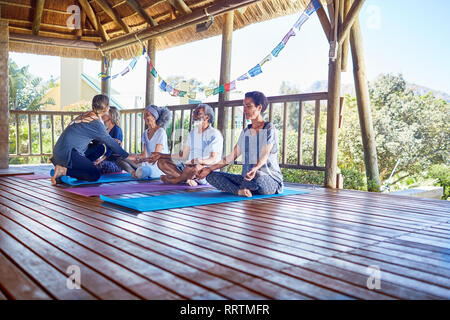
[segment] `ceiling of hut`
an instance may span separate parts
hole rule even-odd
[[[105,43],[115,38],[165,24],[190,14],[194,11],[206,8],[225,0],[0,0],[1,18],[8,20],[11,39],[20,35],[29,35],[30,42],[10,41],[10,51],[15,51],[42,54],[100,59],[102,54],[97,50],[66,47],[39,44],[32,41],[33,37],[53,39],[66,39],[87,42],[98,45]],[[305,8],[310,0],[261,0],[235,11],[234,24],[234,29],[238,29],[250,24],[301,11]],[[223,21],[223,16],[217,16],[212,26],[207,30],[200,33],[195,33],[195,26],[190,26],[156,38],[156,49],[160,50],[217,35],[221,33]],[[136,44],[113,51],[113,58],[129,58],[135,55],[137,48]],[[71,24],[76,26],[79,21],[80,28],[70,28]]]

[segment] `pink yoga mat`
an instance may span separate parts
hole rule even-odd
[[[210,187],[210,185],[200,185],[193,187],[186,185],[175,185],[165,184],[160,181],[154,181],[156,182],[140,183],[126,184],[122,183],[114,185],[106,185],[87,187],[67,188],[63,190],[76,194],[89,197],[89,196],[110,195],[126,194],[146,192],[167,191],[176,190],[195,189],[207,187]]]

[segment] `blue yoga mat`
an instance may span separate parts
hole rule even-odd
[[[251,198],[239,196],[219,191],[210,191],[173,194],[150,197],[115,199],[101,195],[100,198],[104,201],[142,212],[186,207],[212,204],[261,199],[267,198],[300,194],[309,193],[306,191],[300,191],[292,189],[284,189],[283,194],[265,195],[255,195]]]
[[[133,178],[131,174],[127,173],[119,174],[112,174],[102,175],[99,179],[99,180],[91,182],[82,180],[79,180],[75,178],[67,176],[61,176],[61,181],[66,184],[75,186],[80,185],[98,184],[102,183],[119,182],[129,181],[144,180],[150,181],[151,180],[159,179],[160,178],[155,178],[137,179]],[[50,173],[51,176],[53,176],[54,170],[52,169]]]

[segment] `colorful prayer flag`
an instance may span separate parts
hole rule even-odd
[[[238,81],[242,81],[248,79],[249,79],[248,73],[246,73],[242,75],[238,78],[237,79]]]
[[[129,72],[130,71],[130,67],[128,66],[120,73],[121,75],[122,76],[123,76]]]
[[[135,69],[134,68],[137,62],[137,59],[135,58],[133,58],[132,61],[131,60],[129,67],[130,65],[131,69]]]
[[[308,5],[306,9],[305,8],[305,13],[309,16],[310,16],[317,10],[322,6],[319,0],[312,0]]]
[[[309,19],[309,15],[308,15],[304,13],[301,14],[301,15],[294,25],[294,27],[298,29],[299,31],[301,27],[304,23],[305,22]]]
[[[261,67],[259,64],[257,65],[248,71],[248,72],[252,78],[253,77],[254,77],[259,74],[262,73]]]
[[[236,89],[236,82],[235,80],[231,82],[226,84],[225,85],[224,87],[226,92],[228,92]]]
[[[290,38],[291,37],[296,35],[296,34],[292,27],[287,34],[286,34],[282,40],[282,44],[283,42],[285,46]]]
[[[162,91],[166,91],[166,87],[167,85],[165,81],[163,79],[162,82],[161,82],[159,87],[160,87]]]
[[[196,98],[196,92],[189,92],[187,95],[189,98],[195,100]]]
[[[278,56],[280,52],[285,46],[286,45],[282,42],[280,42],[275,49],[273,49],[271,53],[274,57],[278,57]]]
[[[166,85],[166,91],[170,93],[172,92],[174,88],[172,86],[168,85]]]
[[[181,90],[178,92],[178,96],[180,97],[184,97],[187,93],[186,91]]]
[[[222,86],[214,88],[213,92],[213,96],[214,95],[225,92],[224,86],[222,84]]]
[[[179,92],[179,90],[174,88],[173,88],[172,92],[169,93],[173,96],[178,96]]]
[[[116,74],[112,76],[112,80],[113,80],[119,76],[119,74]]]
[[[267,62],[272,60],[272,54],[268,54],[259,64],[261,66]]]
[[[154,78],[156,78],[158,74],[158,73],[154,67],[150,72]]]

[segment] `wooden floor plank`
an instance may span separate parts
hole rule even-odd
[[[0,251],[0,294],[5,299],[7,298],[3,295],[2,291],[6,293],[10,299],[23,299],[44,300],[51,299],[50,295],[45,292],[43,288],[38,285],[31,279],[17,266],[4,255]]]
[[[96,197],[84,197],[66,192],[63,186],[54,188],[48,180],[25,181],[14,177],[0,178],[0,230],[10,239],[6,247],[0,242],[0,253],[30,281],[53,297],[56,288],[47,288],[45,281],[28,272],[13,244],[21,244],[35,261],[41,261],[65,278],[64,267],[67,263],[83,262],[83,269],[89,270],[85,292],[92,298],[118,297],[127,294],[142,298],[156,297],[146,289],[149,284],[158,291],[157,297],[204,299],[440,299],[450,297],[450,212],[448,202],[436,200],[415,199],[372,193],[309,187],[309,194],[139,213],[103,203]],[[367,289],[368,265],[378,265],[382,272],[382,288],[378,290]],[[121,195],[115,197],[127,198],[180,193],[180,191]],[[5,291],[2,286],[3,282],[0,276],[0,293]]]

